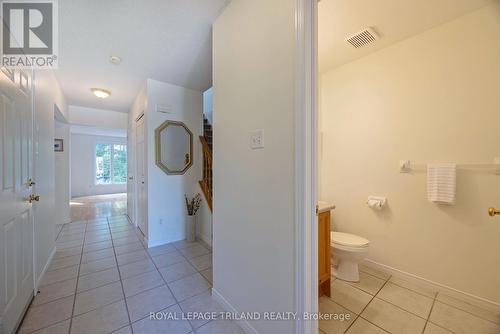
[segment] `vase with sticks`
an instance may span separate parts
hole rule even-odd
[[[185,195],[185,199],[187,212],[186,238],[188,242],[194,242],[196,234],[196,214],[200,207],[201,203],[201,196],[198,192],[193,198],[188,199],[187,195]]]

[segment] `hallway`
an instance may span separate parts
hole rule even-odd
[[[243,333],[233,322],[214,319],[186,320],[180,312],[221,312],[222,308],[211,298],[212,266],[212,251],[199,242],[189,243],[182,241],[147,249],[125,215],[118,215],[63,225],[57,238],[57,250],[39,289],[39,293],[33,300],[18,333],[133,333]],[[176,315],[179,320],[149,320],[150,312],[160,312],[164,315]]]

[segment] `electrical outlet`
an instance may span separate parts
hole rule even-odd
[[[260,149],[264,148],[264,130],[263,129],[257,130],[256,130],[250,133],[250,145],[251,149]]]

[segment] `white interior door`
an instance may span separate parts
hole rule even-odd
[[[33,271],[33,222],[32,207],[27,200],[31,193],[32,162],[33,140],[32,142],[33,116],[31,81],[32,75],[27,71],[16,70],[11,73],[3,68],[0,72],[0,136],[1,140],[0,165],[0,312],[2,319],[3,333],[12,333],[16,328],[33,295],[34,284]]]
[[[137,181],[137,209],[138,227],[146,237],[148,237],[147,226],[147,206],[146,173],[146,166],[145,143],[145,139],[144,116],[137,121],[136,128],[136,159]]]

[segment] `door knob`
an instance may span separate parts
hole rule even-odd
[[[492,216],[500,215],[500,210],[495,209],[494,207],[490,207],[488,210],[488,212],[489,216],[494,217]]]
[[[28,202],[31,203],[36,202],[34,201],[38,202],[40,200],[40,196],[38,195],[30,194],[28,198]]]

